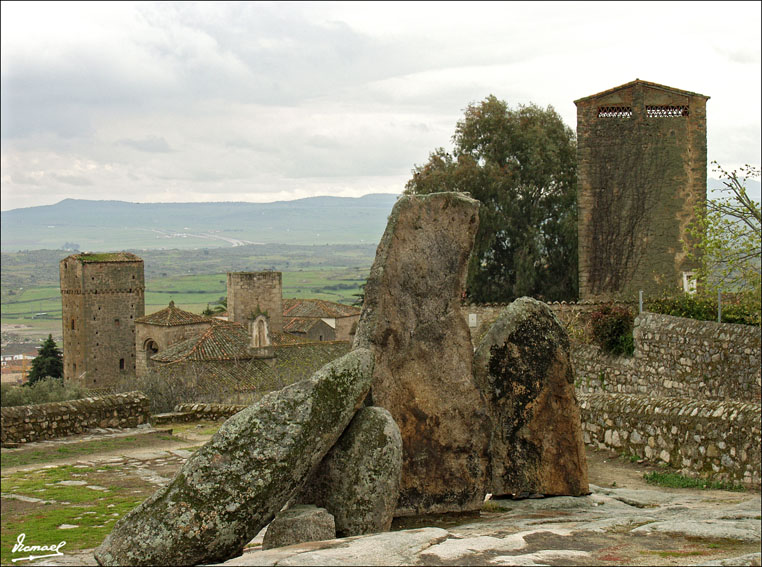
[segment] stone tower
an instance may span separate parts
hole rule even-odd
[[[685,229],[693,219],[696,205],[704,206],[706,198],[707,151],[706,134],[706,96],[636,79],[632,82],[577,100],[578,186],[578,216],[579,290],[581,299],[612,297],[636,299],[639,289],[652,296],[665,290],[676,291],[682,289],[683,273],[689,273],[694,267],[685,256],[692,245]]]
[[[134,377],[136,370],[135,333],[135,320],[144,315],[144,269],[143,260],[134,254],[123,252],[110,253],[85,253],[68,256],[60,262],[60,281],[62,297],[64,376],[65,382],[77,382],[89,388],[106,388],[124,378]]]
[[[282,272],[234,272],[227,274],[227,294],[228,320],[242,324],[248,329],[249,322],[261,314],[268,315],[270,332],[283,333]]]

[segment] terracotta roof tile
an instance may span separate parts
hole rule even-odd
[[[290,317],[337,318],[351,316],[360,314],[360,309],[356,307],[319,299],[295,299],[283,299],[283,316]]]
[[[204,323],[211,323],[210,318],[189,312],[183,310],[175,307],[174,301],[171,300],[168,307],[154,313],[136,319],[136,323],[144,323],[162,326],[174,326]]]

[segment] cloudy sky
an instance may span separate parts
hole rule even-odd
[[[639,78],[708,95],[708,157],[730,168],[747,163],[760,165],[760,2],[594,3],[429,2],[421,3],[138,3],[2,2],[2,164],[2,210],[55,203],[65,198],[112,199],[141,202],[285,200],[317,195],[358,196],[376,192],[400,193],[412,170],[438,145],[450,149],[455,124],[467,105],[493,94],[511,104],[552,105],[572,128],[577,127],[574,100]]]

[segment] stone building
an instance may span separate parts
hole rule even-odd
[[[251,403],[264,393],[307,378],[327,363],[349,352],[350,344],[344,341],[314,342],[305,343],[286,333],[270,332],[259,325],[261,318],[249,323],[248,328],[240,323],[213,320],[211,326],[198,335],[175,344],[152,357],[152,371],[165,380],[180,384],[186,389],[193,392],[196,399],[232,403]]]
[[[122,380],[136,375],[135,321],[144,314],[144,269],[143,260],[134,254],[123,252],[108,253],[82,253],[69,256],[59,262],[62,300],[63,352],[64,356],[64,382],[76,382],[93,389],[106,388]]]
[[[695,207],[704,205],[706,196],[707,151],[706,138],[706,106],[707,96],[637,79],[632,82],[577,100],[578,186],[578,215],[579,289],[581,299],[610,297],[637,298],[639,289],[650,295],[682,289],[684,280],[695,267],[686,256],[692,245],[685,229],[694,218]]]
[[[270,331],[278,333],[283,331],[282,278],[281,272],[232,272],[227,274],[227,302],[228,320],[246,325],[258,315],[263,314],[269,318]]]
[[[352,341],[360,315],[361,310],[356,307],[318,299],[283,299],[284,330],[304,337],[310,340],[329,340]]]
[[[138,377],[145,375],[152,364],[151,357],[165,350],[170,346],[198,335],[211,326],[212,322],[209,318],[182,310],[175,306],[174,301],[170,301],[169,306],[157,312],[136,319],[136,354],[137,358],[136,371]]]

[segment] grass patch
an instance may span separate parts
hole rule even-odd
[[[486,512],[500,512],[505,509],[495,502],[491,500],[487,500],[482,504],[481,511]]]
[[[674,488],[685,488],[723,490],[739,492],[745,492],[746,488],[742,485],[730,482],[718,481],[713,481],[705,479],[687,477],[677,473],[670,473],[653,472],[644,474],[643,478],[649,484],[665,487]]]
[[[98,453],[113,452],[125,449],[131,449],[154,446],[160,442],[171,441],[183,442],[179,438],[164,434],[148,435],[119,437],[71,443],[37,449],[22,449],[4,450],[0,456],[0,468],[13,467],[44,463]]]
[[[63,553],[96,547],[113,528],[114,523],[155,491],[155,486],[138,478],[125,476],[120,468],[111,466],[86,467],[67,465],[31,471],[21,471],[2,477],[2,494],[16,494],[39,499],[48,502],[29,503],[3,498],[3,516],[0,525],[0,548],[2,552],[1,560],[3,564],[10,564],[12,559],[23,555],[10,553],[20,533],[24,533],[26,545],[52,545],[63,541],[67,543],[60,549]],[[81,486],[62,485],[61,482],[72,480],[84,482]],[[91,489],[86,486],[100,486],[106,490]],[[69,529],[59,529],[64,524],[75,526]]]

